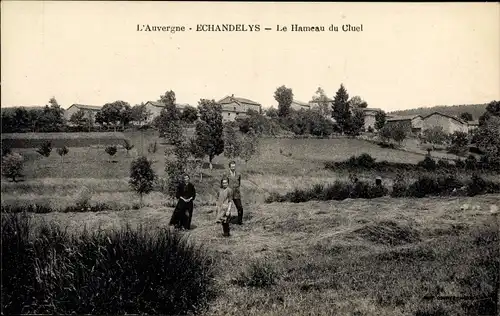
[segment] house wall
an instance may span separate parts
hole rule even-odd
[[[93,124],[95,121],[95,116],[98,111],[97,110],[83,109],[82,109],[84,112],[84,118],[89,119]],[[64,115],[66,120],[69,121],[72,115],[80,111],[80,108],[76,106],[73,106],[65,110]]]
[[[72,115],[78,112],[79,110],[79,108],[75,106],[71,106],[71,107],[66,110],[65,109],[64,115],[66,120],[69,121]]]
[[[392,128],[396,126],[397,125],[403,126],[404,130],[408,133],[411,133],[412,131],[412,127],[411,120],[402,120],[398,121],[387,121],[386,124],[387,126]]]
[[[156,117],[160,116],[161,110],[164,108],[153,105],[150,103],[146,103],[145,106],[146,111],[150,111],[151,113],[151,115],[148,120],[148,123],[151,123]]]
[[[366,113],[364,117],[364,125],[365,131],[369,131],[368,130],[370,126],[374,131],[375,129],[375,124],[376,120],[375,119],[375,115],[370,113],[371,114]]]
[[[451,134],[457,131],[468,132],[467,126],[466,124],[462,124],[455,120],[451,118],[445,116],[439,115],[433,115],[428,117],[423,120],[423,131],[440,125],[445,133]]]

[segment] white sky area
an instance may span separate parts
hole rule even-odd
[[[122,99],[132,105],[156,99],[168,90],[174,90],[179,103],[197,104],[200,98],[217,100],[232,94],[259,102],[265,107],[276,106],[274,91],[283,84],[292,89],[296,100],[308,102],[320,85],[332,99],[342,82],[351,96],[360,95],[370,106],[388,111],[426,106],[484,103],[500,99],[500,5],[496,3],[284,3],[229,3],[187,2],[1,1],[1,107],[45,105],[53,95],[65,109],[74,103],[100,105]],[[363,32],[327,32],[320,33],[276,32],[277,24],[290,28],[291,23],[305,26],[320,25],[363,25]],[[195,32],[196,24],[220,24],[224,23],[261,24],[261,32]],[[194,30],[173,34],[166,32],[136,32],[137,24],[164,25],[183,25]],[[264,27],[271,27],[273,31],[264,31]]]

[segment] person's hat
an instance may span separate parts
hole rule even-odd
[[[382,178],[379,176],[375,178],[377,179],[375,180],[380,180],[381,182]]]

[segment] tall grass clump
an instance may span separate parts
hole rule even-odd
[[[246,287],[256,287],[263,288],[271,286],[276,284],[279,274],[277,270],[271,263],[262,261],[255,261],[257,262],[252,262],[246,271],[240,273],[239,277],[234,280],[235,284]]]
[[[212,295],[212,260],[201,247],[193,245],[177,233],[166,229],[152,232],[141,227],[137,229],[126,228],[110,232],[98,232],[73,235],[55,225],[41,224],[35,231],[26,214],[5,214],[2,226],[2,311],[6,314],[182,314],[199,310]]]

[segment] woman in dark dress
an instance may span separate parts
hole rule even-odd
[[[190,177],[186,174],[183,178],[183,181],[179,185],[177,189],[176,196],[178,202],[174,211],[172,217],[170,221],[170,225],[174,225],[177,229],[178,228],[190,229],[193,210],[193,202],[196,196],[196,192],[194,186],[190,181]]]

